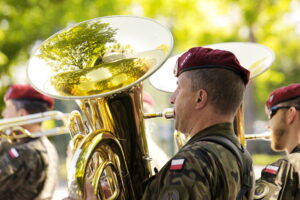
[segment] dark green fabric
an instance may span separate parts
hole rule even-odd
[[[206,141],[201,141],[201,139],[207,136],[219,136],[226,137],[238,146],[239,142],[234,133],[232,124],[228,123],[223,123],[212,126],[203,130],[190,139],[184,146],[161,170],[147,185],[143,198],[145,200],[168,199],[164,197],[177,196],[174,194],[179,194],[179,199],[188,199],[219,200],[230,199],[235,200],[238,193],[241,187],[241,171],[236,157],[226,148],[222,145]],[[170,170],[170,166],[173,159],[184,159],[184,163],[181,170]],[[253,177],[252,166],[251,169],[251,177]],[[253,186],[253,178],[251,178],[252,184]],[[252,195],[248,198],[251,199]],[[250,193],[252,194],[252,189]]]
[[[14,143],[11,147],[4,151],[0,155],[0,199],[15,200],[30,200],[34,199],[39,196],[44,187],[45,182],[46,178],[53,179],[53,183],[57,182],[57,177],[48,175],[47,172],[49,157],[46,143],[42,142],[47,138],[38,138],[38,139],[24,140],[22,142]],[[11,156],[10,151],[17,152],[18,156]],[[52,160],[52,162],[56,162],[56,160]]]
[[[278,167],[277,173],[273,174],[265,171],[266,168],[263,169],[261,173],[261,178],[256,181],[255,192],[254,199],[271,200],[300,200],[300,145],[297,145],[294,149],[290,154],[269,165],[272,166]]]

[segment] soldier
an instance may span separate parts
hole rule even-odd
[[[181,132],[190,135],[191,138],[179,151],[160,171],[158,174],[148,180],[143,199],[146,200],[169,199],[203,199],[208,200],[253,199],[253,188],[252,165],[251,158],[247,152],[240,144],[234,132],[233,122],[235,114],[242,101],[246,85],[249,80],[249,71],[241,66],[235,55],[228,51],[210,49],[210,48],[195,47],[190,49],[178,58],[174,71],[177,78],[178,76],[177,88],[171,97],[171,103],[175,105],[175,128]]]
[[[0,142],[1,149],[0,160],[0,199],[15,200],[51,200],[57,182],[58,156],[55,148],[46,137],[34,138],[28,138],[18,139],[3,147],[4,141]],[[47,111],[53,108],[54,100],[38,92],[29,85],[14,84],[10,87],[6,93],[4,99],[6,107],[2,114],[4,118],[13,118]],[[41,123],[23,125],[22,127],[32,133],[41,130]]]
[[[278,88],[272,92],[266,102],[266,107],[269,118],[269,127],[271,131],[271,146],[274,151],[285,151],[287,155],[275,162],[266,166],[261,173],[261,178],[256,181],[255,194],[254,198],[259,199],[278,200],[276,199],[289,200],[300,200],[300,111],[300,83],[295,84],[291,84],[285,87]]]

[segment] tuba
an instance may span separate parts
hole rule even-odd
[[[220,43],[203,46],[205,47],[230,51],[235,54],[238,59],[243,67],[247,68],[250,72],[250,79],[253,79],[264,72],[270,67],[273,62],[275,58],[274,52],[269,48],[263,45],[255,43],[245,42],[228,42],[224,43]],[[150,77],[150,83],[157,89],[166,92],[174,92],[177,86],[176,81],[178,80],[173,75],[173,69],[178,58],[182,54],[178,54],[168,59],[164,65],[156,72]],[[252,135],[244,135],[244,116],[243,105],[241,105],[237,112],[235,117],[234,124],[235,132],[241,142],[245,147],[246,139],[265,139],[271,137],[269,132],[259,135],[260,134]],[[178,147],[181,148],[189,138],[183,134],[177,131],[174,132],[174,137]],[[158,117],[162,114],[158,114],[156,116]],[[167,78],[167,82],[162,80],[166,80]]]
[[[143,192],[143,182],[151,176],[150,162],[145,134],[144,119],[142,107],[142,81],[147,78],[163,64],[171,53],[173,46],[173,37],[169,30],[155,21],[147,18],[130,16],[108,16],[85,21],[64,29],[44,41],[30,59],[27,70],[28,76],[31,83],[36,89],[45,94],[59,99],[76,101],[81,111],[74,111],[69,115],[68,125],[72,139],[71,144],[71,152],[72,156],[68,172],[68,187],[71,198],[78,199],[87,199],[90,193],[98,199],[116,199],[120,200],[127,199],[140,199]]]

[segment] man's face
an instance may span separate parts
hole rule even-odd
[[[171,104],[174,104],[175,108],[175,129],[183,133],[189,133],[189,129],[192,128],[190,124],[191,123],[190,119],[191,119],[193,115],[194,107],[196,96],[196,92],[193,92],[191,88],[191,81],[187,76],[185,72],[178,77],[177,86],[177,88],[173,94],[172,95],[170,99]]]
[[[275,113],[269,121],[269,123],[268,127],[271,131],[271,146],[274,151],[282,151],[285,149],[288,138],[287,126],[286,119],[286,110],[284,109],[279,109],[281,110],[277,110],[276,115]]]
[[[14,105],[12,100],[8,100],[5,102],[6,106],[2,113],[3,118],[11,118],[20,116],[20,113],[16,106]]]

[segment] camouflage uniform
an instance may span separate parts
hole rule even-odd
[[[202,141],[200,140],[207,136],[213,136],[226,137],[236,145],[239,145],[238,140],[234,133],[232,124],[227,123],[212,126],[200,132],[191,138],[187,143],[161,170],[158,174],[150,178],[143,197],[144,200],[171,199],[175,200],[196,199],[207,200],[211,199],[216,200],[236,200],[241,187],[241,171],[236,157],[228,149],[221,145],[208,141]],[[250,167],[250,176],[248,177],[251,182],[248,199],[252,199],[253,173],[251,164]],[[183,160],[182,166],[174,167],[172,160]],[[242,198],[247,200],[247,197]]]
[[[2,147],[0,157],[0,199],[15,200],[27,200],[40,199],[42,200],[51,199],[57,180],[57,170],[58,158],[57,153],[54,147],[47,138],[41,137],[42,138],[30,139],[24,139],[21,141],[12,145],[5,145],[6,149],[0,144]]]
[[[263,169],[261,174],[261,178],[256,181],[255,195],[254,197],[255,199],[282,200],[300,200],[300,145],[298,145],[292,152],[283,158],[267,166]]]

